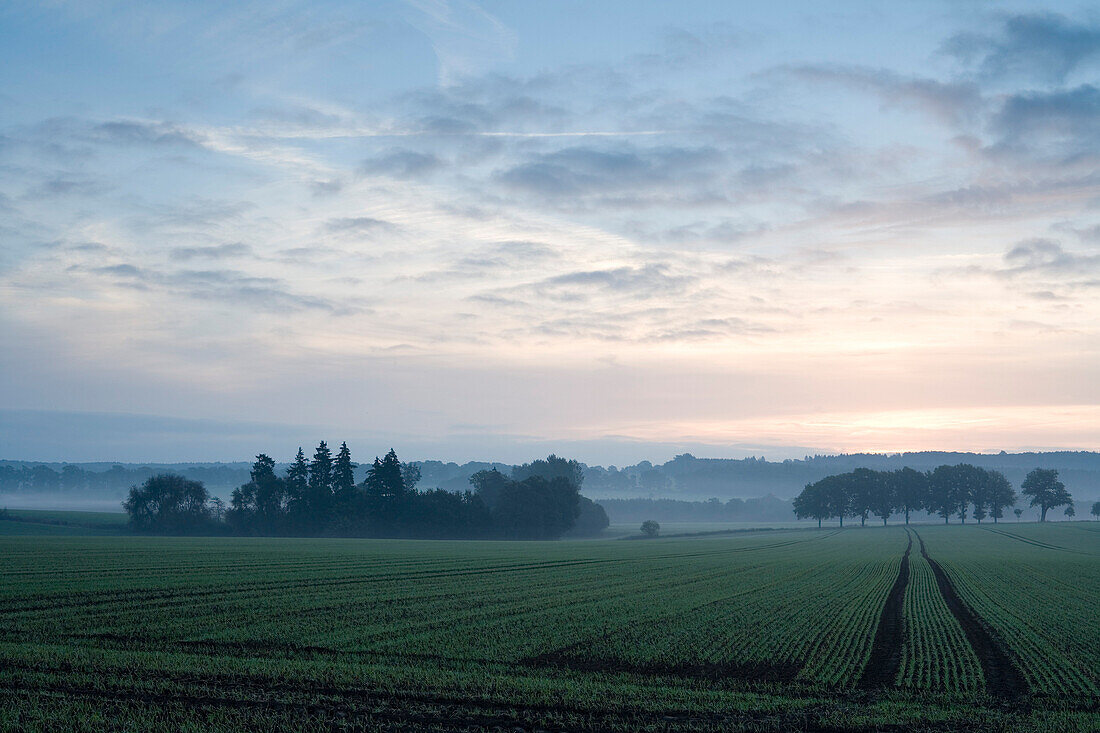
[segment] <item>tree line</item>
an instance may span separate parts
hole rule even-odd
[[[806,486],[793,502],[796,516],[801,519],[816,519],[820,528],[822,520],[838,518],[842,527],[845,517],[859,517],[863,526],[870,515],[881,518],[884,525],[894,514],[903,514],[908,524],[911,512],[923,510],[937,514],[947,523],[955,516],[964,524],[968,514],[979,523],[989,517],[996,523],[1007,509],[1015,506],[1018,498],[1013,486],[1002,473],[966,464],[940,466],[925,472],[906,467],[895,471],[883,471],[861,468],[845,473],[828,476]],[[1045,521],[1049,509],[1067,505],[1066,515],[1072,517],[1074,512],[1072,498],[1058,477],[1058,470],[1037,468],[1028,473],[1021,486],[1021,493],[1031,498],[1030,506],[1040,508],[1041,521]],[[1017,518],[1023,510],[1015,509]]]
[[[228,505],[210,497],[202,483],[169,473],[148,478],[143,485],[132,487],[124,506],[136,531],[167,533],[226,531],[243,535],[262,535],[451,538],[555,539],[565,534],[597,534],[609,525],[603,508],[578,493],[584,477],[580,464],[554,455],[513,468],[510,476],[495,469],[479,471],[470,478],[471,488],[458,493],[441,489],[419,490],[420,470],[415,464],[401,462],[392,448],[383,458],[376,457],[360,483],[355,480],[356,465],[345,442],[334,454],[323,440],[308,461],[302,448],[284,472],[277,471],[274,459],[262,453],[252,465],[249,481],[234,490]]]
[[[181,473],[208,486],[229,488],[239,485],[248,475],[247,470],[224,465],[206,465],[158,466],[114,464],[107,468],[96,470],[73,464],[61,465],[59,471],[45,464],[21,464],[0,462],[0,493],[11,493],[122,494],[131,486],[140,483],[151,477],[169,470],[175,473]]]

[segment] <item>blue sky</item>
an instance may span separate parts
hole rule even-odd
[[[0,12],[0,325],[0,452],[5,458],[170,460],[239,459],[261,451],[288,455],[300,443],[346,439],[368,454],[393,446],[408,457],[519,460],[557,448],[593,463],[665,458],[684,448],[706,455],[786,455],[843,450],[1096,448],[1100,440],[1097,319],[1100,276],[1100,15],[1086,3],[552,3],[415,1],[362,3],[5,3]]]

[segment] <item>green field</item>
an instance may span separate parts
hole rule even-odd
[[[3,536],[0,543],[0,729],[101,730],[373,729],[480,730],[1097,730],[1100,726],[1100,526],[1082,523],[951,526],[781,530],[695,538],[543,542],[429,542],[366,540]]]
[[[127,533],[128,516],[121,512],[97,512],[29,509],[6,509],[0,515],[0,536],[9,535],[71,535],[75,536],[116,535]]]

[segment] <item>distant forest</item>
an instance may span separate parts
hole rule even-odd
[[[209,495],[203,483],[173,474],[158,474],[131,488],[124,506],[134,530],[147,533],[173,534],[230,532],[239,535],[422,538],[556,539],[566,534],[581,536],[598,534],[610,524],[602,507],[579,494],[584,474],[578,462],[552,456],[514,467],[508,476],[495,469],[475,472],[466,491],[454,492],[439,488],[422,491],[416,488],[421,478],[419,466],[401,463],[392,449],[382,458],[375,458],[361,483],[355,480],[356,465],[345,442],[334,454],[323,440],[308,462],[302,448],[285,472],[276,470],[275,460],[261,453],[251,468],[248,482],[233,490],[229,504]]]
[[[848,472],[858,468],[892,471],[907,467],[924,472],[942,465],[968,464],[1002,473],[1013,485],[1020,485],[1029,471],[1037,467],[1057,470],[1068,490],[1082,497],[1100,499],[1100,452],[1047,452],[986,454],[934,452],[894,454],[848,454],[773,461],[757,458],[735,459],[704,459],[684,453],[661,465],[644,461],[628,467],[581,465],[586,495],[607,498],[655,498],[691,501],[772,496],[788,500],[799,494],[804,486],[830,475]],[[65,464],[0,460],[0,494],[41,493],[74,493],[122,498],[130,487],[160,473],[172,473],[202,482],[213,493],[227,499],[230,491],[249,481],[250,463],[129,464],[91,463]],[[462,464],[429,460],[409,462],[421,469],[421,485],[461,492],[470,488],[469,477],[482,470],[495,470],[509,476],[514,466],[498,462],[471,462]],[[370,465],[355,468],[355,483],[364,481]],[[285,472],[290,463],[276,463],[275,470]]]
[[[663,522],[788,522],[795,516],[791,499],[806,486],[828,476],[852,472],[858,467],[889,472],[908,467],[923,473],[942,465],[964,463],[1003,474],[1012,485],[1019,486],[1034,467],[1057,469],[1066,489],[1081,498],[1076,507],[1079,516],[1087,515],[1090,502],[1100,498],[1100,453],[1080,452],[976,454],[929,452],[891,455],[860,454],[810,457],[802,460],[769,461],[762,459],[701,459],[685,454],[658,466],[645,461],[625,468],[578,465],[585,494],[600,503],[612,523],[636,524],[651,518]],[[233,491],[252,481],[250,464],[128,464],[92,463],[70,464],[0,461],[0,506],[32,506],[40,502],[62,505],[91,500],[118,508],[130,489],[157,475],[171,474],[202,483],[208,492],[229,504]],[[457,495],[476,490],[470,478],[483,471],[511,477],[518,466],[497,462],[450,463],[438,461],[417,461],[401,464],[420,473],[414,487],[419,495],[438,488]],[[352,483],[361,487],[372,469],[371,463],[352,467]],[[924,508],[911,512],[918,522],[937,518],[936,510]],[[293,463],[274,462],[272,471],[283,477]],[[1025,509],[1024,519],[1039,515],[1037,510]],[[440,494],[435,501],[450,500]]]

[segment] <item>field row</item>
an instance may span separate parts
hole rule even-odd
[[[370,720],[376,727],[479,728],[508,721],[536,727],[623,730],[669,727],[705,730],[826,726],[830,720],[865,721],[867,728],[902,719],[929,730],[965,728],[976,720],[1024,731],[1095,724],[1100,644],[1095,616],[1100,534],[1074,527],[1008,527],[941,527],[773,531],[718,538],[548,543],[106,538],[0,538],[6,563],[0,570],[0,726],[19,710],[48,719],[62,708],[116,707],[136,722],[152,708],[172,720],[230,729],[244,717],[305,726]],[[992,651],[1021,676],[1015,708],[988,697]],[[866,690],[869,664],[892,671]]]

